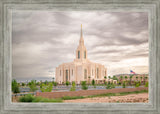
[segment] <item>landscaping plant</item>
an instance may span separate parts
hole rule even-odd
[[[123,88],[126,88],[126,85],[124,81],[123,84]]]
[[[86,81],[82,81],[81,85],[83,86],[81,87],[83,90],[87,90],[88,88],[86,84]]]
[[[70,91],[75,91],[76,89],[76,85],[74,81],[72,83],[72,88],[71,86]]]
[[[39,89],[36,87],[36,81],[35,80],[31,80],[31,82],[29,82],[30,91],[33,92],[34,92]]]
[[[50,83],[48,85],[43,83],[41,86],[41,89],[39,89],[43,92],[51,92],[53,87],[53,85],[54,84]]]

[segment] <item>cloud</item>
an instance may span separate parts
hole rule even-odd
[[[131,66],[138,69],[137,70],[138,73],[149,72],[143,67],[147,68],[148,66],[148,14],[145,12],[104,12],[100,11],[96,12],[82,12],[78,11],[68,12],[37,11],[36,11],[13,11],[13,22],[12,41],[13,77],[17,78],[48,77],[53,77],[55,74],[55,69],[59,64],[67,62],[71,62],[75,57],[75,52],[79,42],[80,34],[80,25],[83,24],[83,34],[86,47],[88,51],[88,57],[91,61],[100,63],[105,65],[108,69],[108,75],[113,75],[116,73],[128,72],[127,66]]]

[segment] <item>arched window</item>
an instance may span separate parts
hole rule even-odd
[[[78,59],[80,59],[80,51],[78,51]]]
[[[68,81],[68,70],[66,70],[66,81]]]
[[[84,79],[87,79],[87,69],[84,69]]]
[[[84,57],[86,60],[86,51],[84,51]]]
[[[97,78],[99,78],[99,69],[97,67]]]

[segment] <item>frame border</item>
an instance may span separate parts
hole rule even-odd
[[[57,1],[59,0],[45,0],[47,1],[39,0],[0,0],[0,58],[0,85],[1,83],[0,90],[0,113],[11,113],[15,114],[24,113],[31,113],[35,114],[48,113],[103,113],[133,114],[135,113],[139,114],[144,113],[149,114],[153,113],[154,114],[160,114],[160,98],[159,100],[160,92],[160,76],[158,76],[160,73],[160,45],[157,45],[160,43],[159,32],[160,21],[159,16],[160,16],[159,12],[160,8],[160,0],[118,0],[100,0],[102,1],[94,0],[69,0],[67,1],[63,0]],[[12,68],[12,26],[12,10],[37,10],[60,11],[113,11],[135,11],[140,12],[144,11],[148,12],[149,16],[149,62],[149,103],[11,103],[11,84],[12,76],[11,78]]]

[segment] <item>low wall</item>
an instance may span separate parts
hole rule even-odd
[[[38,92],[37,91],[36,96],[40,96],[46,98],[60,98],[64,96],[84,96],[95,95],[107,93],[113,93],[128,92],[139,91],[144,90],[148,90],[148,87],[139,87],[137,88],[117,88],[113,89],[99,90],[84,90],[76,91],[60,92]]]

